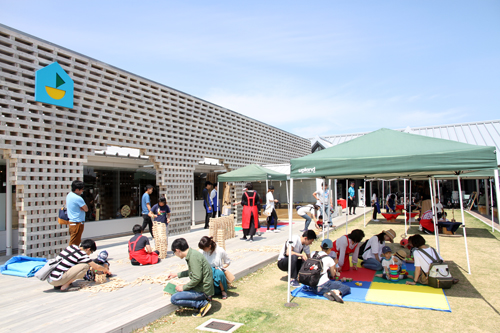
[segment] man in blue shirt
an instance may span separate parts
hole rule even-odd
[[[203,202],[206,213],[205,220],[205,225],[204,229],[208,229],[209,227],[209,219],[212,217],[213,213],[212,201],[210,197],[210,191],[212,184],[209,180],[205,182],[205,187],[202,192]]]
[[[151,217],[148,215],[151,211],[151,205],[150,196],[153,192],[154,187],[152,185],[148,185],[147,184],[145,193],[143,194],[141,204],[143,220],[142,228],[144,231],[147,225],[148,227],[151,235],[154,239],[154,236],[152,226],[152,222]]]
[[[70,239],[69,246],[74,245],[80,246],[81,241],[81,237],[84,229],[85,213],[89,210],[84,200],[81,196],[84,190],[84,183],[79,180],[74,180],[71,185],[71,192],[69,192],[66,198],[66,204],[69,221],[69,229]]]
[[[351,181],[351,185],[348,190],[348,199],[349,215],[352,215],[353,214],[355,215],[356,204],[355,203],[355,191],[354,187],[355,183]],[[351,214],[351,212],[351,207],[353,211],[353,213]]]
[[[149,214],[150,218],[154,219],[154,221],[159,222],[166,224],[166,237],[168,237],[168,225],[171,221],[170,217],[171,213],[170,209],[168,205],[165,197],[160,197],[162,198],[159,198],[158,204],[156,204],[151,208],[151,212]]]

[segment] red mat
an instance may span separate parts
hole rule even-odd
[[[375,273],[377,273],[375,271],[363,268],[358,268],[357,272],[356,270],[354,270],[351,266],[351,270],[347,271],[346,272],[342,271],[340,277],[352,278],[354,282],[355,281],[364,281],[369,282],[373,281]]]

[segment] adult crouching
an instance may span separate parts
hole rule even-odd
[[[90,259],[89,255],[96,251],[97,247],[95,242],[90,239],[85,239],[79,246],[75,245],[70,245],[57,256],[61,261],[51,273],[47,280],[49,284],[53,285],[55,290],[62,292],[73,291],[80,289],[79,287],[71,286],[71,283],[78,279],[82,279],[90,267],[95,270],[104,272],[106,274],[111,274],[108,268],[97,264]]]

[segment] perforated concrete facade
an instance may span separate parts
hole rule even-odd
[[[0,24],[0,150],[10,167],[10,179],[16,187],[16,206],[19,213],[19,238],[20,254],[50,257],[66,246],[69,239],[68,228],[57,224],[57,209],[63,205],[72,180],[83,179],[83,166],[96,150],[102,150],[111,145],[140,149],[142,155],[149,156],[157,171],[157,183],[162,194],[166,194],[173,213],[169,232],[175,234],[189,230],[191,221],[191,189],[195,165],[205,157],[221,159],[231,170],[251,163],[266,164],[287,163],[290,159],[306,155],[310,150],[310,141],[200,99],[10,28]],[[75,86],[73,110],[34,101],[35,71],[57,61],[74,81]],[[166,130],[157,136],[158,123]]]

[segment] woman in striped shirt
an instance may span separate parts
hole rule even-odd
[[[62,251],[57,257],[61,261],[51,273],[48,279],[49,284],[53,285],[55,290],[64,291],[75,291],[80,288],[74,287],[70,287],[73,281],[83,278],[90,266],[97,271],[101,271],[107,274],[112,274],[107,268],[95,263],[88,256],[97,250],[96,243],[90,239],[85,239],[79,246],[75,245],[71,245]]]

